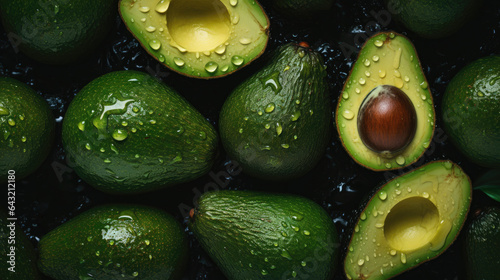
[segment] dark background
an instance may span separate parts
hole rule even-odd
[[[0,75],[12,77],[28,84],[45,97],[52,109],[57,123],[57,138],[52,152],[39,170],[27,178],[17,182],[17,209],[18,223],[36,246],[40,238],[48,232],[78,214],[96,205],[117,202],[127,202],[151,205],[164,209],[175,216],[186,228],[191,244],[190,268],[186,272],[185,279],[224,279],[223,275],[203,251],[188,230],[184,215],[178,206],[188,211],[207,183],[219,181],[208,174],[195,181],[152,193],[130,196],[113,196],[97,191],[81,180],[69,167],[62,148],[60,133],[64,113],[75,94],[85,85],[100,75],[117,70],[138,70],[152,74],[177,90],[217,127],[219,112],[225,99],[233,88],[262,67],[273,50],[278,46],[291,41],[305,41],[322,54],[328,69],[332,110],[332,115],[344,82],[356,57],[356,53],[346,54],[340,46],[350,46],[358,51],[364,41],[378,30],[392,30],[404,34],[414,42],[434,98],[437,120],[434,140],[421,162],[401,171],[406,172],[430,161],[445,159],[450,159],[461,166],[473,181],[486,170],[468,161],[453,147],[442,128],[441,111],[441,98],[449,81],[462,67],[478,58],[498,53],[500,45],[500,0],[485,0],[480,13],[458,32],[448,38],[435,40],[421,38],[407,30],[392,19],[377,22],[371,12],[377,13],[386,9],[381,1],[337,0],[333,8],[311,22],[299,22],[281,17],[268,3],[262,3],[271,21],[270,40],[265,54],[251,65],[225,78],[207,81],[187,78],[170,71],[150,57],[128,31],[117,14],[115,24],[106,40],[95,54],[83,61],[66,66],[49,66],[38,63],[20,53],[16,53],[2,27],[0,33]],[[335,129],[332,140],[324,156],[316,168],[303,177],[292,182],[277,184],[254,179],[242,174],[232,177],[225,173],[230,161],[221,148],[220,157],[212,169],[221,184],[231,189],[240,189],[288,192],[308,197],[324,207],[331,216],[340,234],[342,252],[347,245],[353,221],[357,216],[360,205],[367,195],[387,180],[387,172],[374,172],[357,165],[343,149]],[[459,238],[442,256],[401,275],[396,279],[419,279],[454,280],[463,278],[463,238]],[[497,203],[476,191],[469,219],[478,208]],[[339,262],[335,279],[345,279],[342,266]],[[397,171],[393,175],[402,174]]]

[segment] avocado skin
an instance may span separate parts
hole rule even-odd
[[[196,179],[208,172],[214,162],[218,145],[218,137],[214,128],[197,110],[175,91],[147,74],[135,71],[116,71],[104,75],[94,80],[86,86],[75,96],[66,113],[63,124],[62,135],[63,145],[76,173],[89,184],[105,192],[119,194],[126,194],[146,192]],[[126,104],[126,112],[106,116],[107,125],[101,133],[92,122],[100,116],[105,116],[103,107],[111,104],[103,100],[110,96],[123,100],[134,100]],[[128,135],[125,141],[115,141],[112,137],[112,132],[117,129],[126,130]],[[83,121],[87,122],[84,131],[80,130],[77,125]],[[127,122],[127,126],[122,125],[123,120]],[[90,150],[85,147],[88,142]]]
[[[48,64],[66,64],[77,60],[96,49],[103,40],[114,22],[117,4],[117,0],[50,0],[46,1],[32,0],[15,1],[7,0],[0,0],[0,13],[6,30],[16,43],[20,42],[19,48],[23,53],[36,60]]]
[[[0,272],[0,279],[5,280],[37,280],[41,279],[36,264],[36,255],[33,246],[22,230],[22,229],[17,226],[15,228],[15,239],[9,239],[10,233],[10,228],[7,228],[11,222],[7,220],[8,217],[3,210],[0,213],[0,260],[3,266]],[[7,264],[11,257],[6,255],[11,253],[10,248],[11,246],[15,247],[15,272],[8,271],[10,264]],[[15,244],[8,241],[15,240]]]
[[[500,56],[496,55],[478,59],[465,67],[451,80],[446,89],[442,103],[442,112],[445,130],[456,147],[473,162],[481,166],[499,168],[500,164],[500,118],[497,116],[500,111]]]
[[[44,274],[58,280],[71,280],[92,279],[96,280],[137,279],[156,280],[179,279],[183,272],[188,256],[188,246],[187,239],[179,223],[170,215],[158,209],[137,205],[117,205],[98,206],[81,214],[53,230],[41,239],[39,245],[40,257],[37,265]]]
[[[474,280],[483,280],[496,279],[500,274],[500,260],[498,257],[498,249],[500,246],[500,209],[496,207],[490,207],[483,211],[473,219],[466,230],[465,247],[467,262],[467,279]]]
[[[276,10],[281,13],[288,17],[297,21],[300,21],[301,19],[305,19],[309,20],[314,18],[318,13],[328,10],[332,7],[334,0],[311,0],[307,1],[295,0],[273,0],[273,5]]]
[[[481,5],[482,1],[478,0],[389,0],[385,0],[389,10],[396,10],[395,16],[404,26],[422,37],[431,38],[439,38],[446,37],[452,34],[462,27],[467,21],[472,18]]]
[[[32,88],[21,82],[12,78],[4,77],[0,77],[0,105],[3,105],[10,113],[4,116],[0,116],[0,129],[4,134],[0,139],[0,180],[6,183],[9,170],[14,170],[16,179],[21,179],[31,174],[44,162],[51,150],[55,136],[55,123],[53,115],[48,104],[43,97],[36,93]],[[13,126],[8,125],[8,119],[14,120],[16,124]],[[21,139],[23,136],[27,139],[24,143]],[[4,137],[6,132],[10,133],[8,137]],[[10,143],[13,143],[13,147],[9,147]],[[20,116],[24,116],[22,121]]]
[[[245,81],[235,89],[224,103],[220,116],[220,133],[223,146],[230,156],[241,164],[245,172],[255,177],[270,180],[286,180],[302,176],[314,167],[323,155],[330,138],[331,124],[331,111],[327,92],[326,73],[321,56],[310,49],[302,47],[293,43],[277,48],[269,64]],[[271,103],[275,108],[271,112],[265,111]]]
[[[338,237],[334,224],[328,214],[317,204],[307,199],[291,195],[241,191],[219,191],[204,194],[200,199],[199,204],[192,217],[189,226],[202,246],[223,272],[231,280],[280,279],[310,279],[325,280],[331,278],[337,263]]]

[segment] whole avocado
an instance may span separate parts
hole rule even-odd
[[[444,123],[444,127],[451,140],[459,150],[471,160],[477,164],[487,167],[500,167],[500,119],[498,115],[500,111],[500,56],[496,55],[479,59],[464,67],[451,81],[447,87],[443,98],[442,107],[442,112]]]
[[[0,14],[5,28],[14,47],[19,49],[28,56],[38,61],[49,64],[64,64],[75,61],[92,51],[101,43],[112,25],[117,4],[117,0],[50,0],[46,1],[32,0],[15,1],[7,0],[0,0]]]

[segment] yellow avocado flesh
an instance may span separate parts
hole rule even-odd
[[[376,171],[396,169],[407,166],[418,160],[429,146],[434,132],[435,116],[432,98],[416,52],[411,42],[403,36],[392,32],[388,33],[381,33],[369,39],[363,47],[355,63],[340,95],[336,115],[337,128],[343,145],[354,160],[365,167]],[[415,134],[411,142],[401,151],[395,154],[378,153],[369,149],[361,140],[357,124],[358,112],[363,101],[370,92],[379,85],[392,85],[402,90],[409,98],[415,108],[417,119],[417,125]]]
[[[346,276],[350,279],[387,279],[403,272],[439,255],[447,249],[455,239],[463,225],[470,206],[471,196],[471,185],[468,176],[456,165],[449,161],[440,161],[431,163],[395,179],[389,182],[376,192],[360,215],[350,242],[347,255],[344,263]]]
[[[269,20],[257,1],[243,0],[120,0],[120,14],[127,27],[149,53],[159,61],[171,69],[184,75],[200,78],[212,78],[224,76],[244,66],[261,55],[265,49],[268,40]]]

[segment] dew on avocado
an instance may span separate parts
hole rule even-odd
[[[117,141],[125,141],[123,140],[127,139],[128,135],[127,131],[122,129],[115,129],[112,134],[113,139],[115,139]]]
[[[372,59],[374,62],[378,62],[380,59],[381,58],[377,55],[374,55],[372,58]]]
[[[161,47],[161,42],[157,40],[154,39],[149,41],[149,46],[154,50],[159,50]]]
[[[8,124],[11,126],[15,126],[16,124],[16,123],[13,119],[9,118],[8,120]]]
[[[276,132],[278,136],[281,135],[282,131],[283,131],[283,127],[278,123],[276,125]]]
[[[266,113],[270,113],[274,111],[275,107],[275,104],[274,103],[270,103],[266,106],[265,111]]]
[[[359,259],[357,263],[358,263],[358,266],[363,266],[363,265],[365,262],[365,260],[363,259]]]
[[[288,251],[286,249],[282,249],[280,255],[284,258],[289,259],[287,260],[292,260],[292,258]]]
[[[419,84],[422,89],[427,89],[428,87],[428,83],[425,81],[424,81]]]
[[[385,78],[386,76],[386,71],[384,70],[379,70],[379,72],[378,73],[380,78]]]
[[[205,66],[205,70],[210,73],[214,73],[218,68],[218,64],[215,62],[212,61],[208,62]]]
[[[0,116],[2,116],[9,115],[10,113],[10,111],[8,109],[1,106],[0,107]]]
[[[111,162],[112,161],[108,158],[107,157],[104,161],[104,163],[110,164]]]
[[[403,166],[404,165],[406,161],[404,157],[400,155],[400,157],[399,155],[396,159],[396,163],[401,166]]]
[[[214,50],[214,52],[220,55],[224,54],[226,51],[226,47],[223,43],[223,45],[221,45]]]
[[[300,111],[298,111],[294,113],[291,115],[291,121],[295,122],[296,121],[299,119],[301,115]]]
[[[231,0],[229,1],[231,6],[234,7],[236,7],[238,3],[238,0]]]
[[[385,201],[387,198],[387,193],[384,191],[380,191],[378,194],[379,199],[383,201]]]
[[[262,271],[261,269],[261,274],[263,275],[267,275],[268,273],[268,271],[263,269]]]
[[[280,92],[282,88],[282,87],[279,81],[279,72],[274,72],[266,76],[260,79],[260,80],[265,89],[265,87],[269,87],[276,93]]]
[[[289,144],[281,144],[282,148],[287,149],[289,148]]]
[[[350,120],[352,120],[354,117],[354,112],[349,110],[344,110],[342,113],[342,115],[345,119]]]
[[[371,64],[371,62],[367,59],[362,63],[367,67],[369,67]]]

